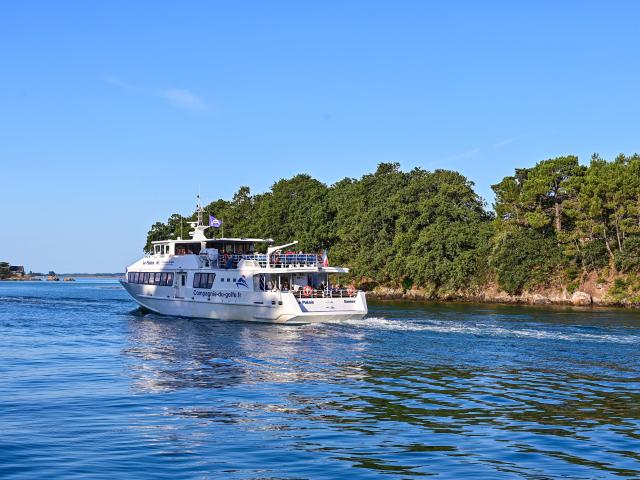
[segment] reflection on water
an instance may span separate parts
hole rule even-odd
[[[345,478],[437,476],[456,478],[589,478],[640,477],[640,322],[638,312],[507,307],[397,304],[373,305],[371,318],[343,323],[296,327],[170,318],[137,312],[122,290],[86,283],[63,286],[0,286],[0,326],[4,335],[0,348],[0,403],[1,449],[0,477],[79,476],[153,476],[173,478]]]
[[[579,325],[543,325],[532,323],[504,323],[504,319],[464,319],[458,311],[452,318],[405,318],[406,312],[399,309],[384,316],[342,324],[295,327],[173,319],[150,315],[129,322],[128,346],[122,351],[129,359],[134,388],[144,391],[216,389],[216,406],[167,408],[166,415],[199,419],[207,435],[216,436],[206,425],[232,423],[246,432],[277,432],[283,450],[314,454],[369,471],[414,475],[434,473],[433,461],[459,475],[494,476],[516,473],[527,478],[575,471],[577,476],[593,474],[640,475],[639,443],[640,395],[637,352],[628,347],[640,342],[639,330],[623,325],[586,331]],[[621,365],[617,359],[626,353],[632,355]],[[612,347],[625,349],[611,354]]]
[[[332,349],[330,344],[311,340],[329,338],[321,329],[312,331],[303,327],[241,323],[220,323],[196,319],[178,319],[149,314],[140,319],[132,320],[129,325],[128,345],[122,353],[136,361],[130,363],[135,387],[143,391],[158,391],[188,388],[221,388],[240,383],[246,384],[272,382],[325,381],[331,378],[356,378],[360,368],[356,365],[334,363],[339,352]],[[340,341],[349,343],[352,352],[362,351],[364,334],[356,332],[347,335]]]

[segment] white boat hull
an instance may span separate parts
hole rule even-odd
[[[137,303],[149,310],[163,315],[183,317],[202,318],[216,320],[232,320],[286,324],[301,324],[336,321],[363,318],[367,313],[367,304],[364,292],[358,292],[354,297],[298,298],[291,292],[232,292],[218,291],[208,292],[189,288],[177,295],[174,287],[164,286],[133,284],[121,280],[122,285]]]

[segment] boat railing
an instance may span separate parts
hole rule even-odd
[[[358,292],[355,288],[340,288],[318,289],[305,289],[301,288],[297,290],[290,290],[294,297],[301,299],[318,298],[352,298],[357,296]]]
[[[258,262],[261,268],[266,268],[268,263],[270,268],[316,267],[322,265],[322,260],[321,255],[301,253],[291,253],[289,254],[272,254],[267,263],[268,256],[265,254],[223,254],[218,257],[218,266],[221,268],[237,268],[238,263],[242,260],[252,260]]]

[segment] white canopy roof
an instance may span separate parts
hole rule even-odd
[[[226,237],[217,238],[193,239],[172,239],[156,241],[153,241],[152,244],[180,243],[200,243],[204,241],[209,242],[216,242],[239,243],[274,243],[274,239],[250,238],[240,238]]]

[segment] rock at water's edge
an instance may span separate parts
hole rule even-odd
[[[592,304],[592,297],[588,293],[581,291],[577,291],[572,294],[570,301],[571,301],[572,305],[581,306],[588,306]]]

